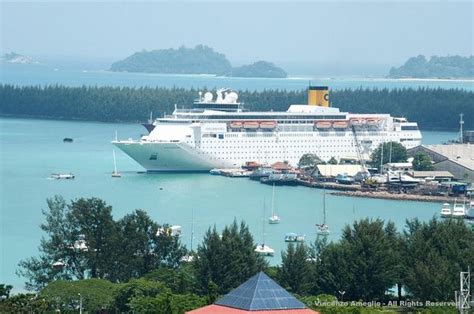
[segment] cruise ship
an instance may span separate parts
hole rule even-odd
[[[138,140],[116,140],[112,142],[149,172],[183,172],[206,171],[215,168],[237,168],[249,162],[255,162],[261,164],[271,164],[278,161],[286,161],[295,167],[303,154],[311,153],[326,161],[333,157],[337,160],[346,159],[368,159],[371,153],[379,144],[392,141],[402,143],[407,149],[420,145],[422,137],[417,124],[400,117],[393,117],[388,114],[362,114],[342,112],[337,108],[330,106],[328,86],[310,86],[308,90],[308,103],[290,105],[287,111],[271,111],[263,112],[247,111],[239,101],[237,92],[227,89],[221,89],[214,93],[210,92],[200,93],[192,107],[187,109],[175,109],[173,113],[156,119],[145,126],[149,132]]]

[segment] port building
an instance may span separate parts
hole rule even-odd
[[[440,144],[438,145],[421,145],[408,150],[408,154],[412,156],[419,152],[422,152],[426,154],[432,159],[433,163],[434,169],[438,171],[447,171],[453,175],[458,180],[474,182],[474,144]]]
[[[194,310],[187,312],[189,314],[242,314],[246,313],[253,314],[305,314],[318,313],[308,308],[300,301],[280,286],[263,272],[259,272],[238,287],[231,291],[226,295],[219,299],[213,304]]]

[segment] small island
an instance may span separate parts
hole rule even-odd
[[[254,77],[275,78],[287,78],[287,73],[281,68],[276,66],[272,63],[264,61],[259,61],[250,65],[246,65],[239,67],[233,68],[232,72],[232,76],[239,77]]]
[[[263,61],[259,61],[252,64],[233,68],[230,62],[224,54],[216,52],[210,47],[203,45],[199,45],[194,48],[187,48],[183,46],[177,49],[166,49],[137,52],[126,58],[112,64],[110,70],[118,72],[160,73],[161,74],[206,74],[222,76],[245,77],[280,78],[287,78],[287,73],[282,69],[269,62]]]
[[[432,56],[428,61],[424,55],[418,55],[420,56],[410,58],[399,68],[392,67],[388,76],[390,78],[436,78],[455,79],[467,78],[471,79],[474,78],[474,56],[467,57],[457,56],[448,56],[444,57]]]
[[[7,53],[3,55],[2,59],[4,62],[16,64],[39,64],[39,62],[34,60],[32,57],[26,56],[13,52],[9,53]]]

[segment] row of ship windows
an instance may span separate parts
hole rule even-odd
[[[224,138],[237,138],[240,134],[242,138],[243,137],[280,137],[310,137],[333,136],[342,136],[346,135],[350,137],[354,137],[352,132],[339,132],[326,132],[322,133],[310,132],[303,133],[305,132],[291,133],[282,133],[272,132],[267,133],[261,132],[254,132],[250,133],[246,132],[226,133],[225,134],[219,133],[203,133],[202,136],[204,138],[220,138],[219,135]],[[357,135],[360,136],[387,136],[387,134],[380,132],[358,132]],[[413,134],[407,133],[402,133],[401,136],[413,136]]]
[[[330,140],[321,139],[317,140],[302,140],[298,141],[288,140],[281,140],[277,141],[273,140],[257,140],[251,141],[243,140],[238,142],[228,141],[224,141],[217,143],[220,144],[215,146],[220,148],[222,144],[246,144],[269,143],[313,143],[317,144],[326,143],[348,143],[352,144],[354,143],[353,139],[338,139]],[[193,143],[197,144],[211,144],[215,145],[216,143],[213,141],[198,141]],[[187,141],[188,145],[189,144],[194,142],[190,141]]]

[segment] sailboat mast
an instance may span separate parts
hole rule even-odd
[[[114,173],[117,173],[116,158],[115,154],[115,150],[113,150],[113,154],[114,166]]]
[[[271,212],[273,218],[274,215],[274,204],[275,188],[275,183],[273,183],[272,198]]]
[[[194,208],[192,208],[191,227],[191,242],[190,246],[191,252],[193,251],[193,247],[194,233]]]
[[[325,185],[324,183],[323,196],[323,224],[326,225],[326,192]]]
[[[265,197],[264,199],[263,206],[263,210],[262,227],[262,246],[264,245],[265,241]]]

